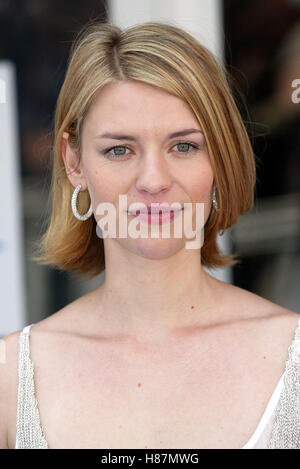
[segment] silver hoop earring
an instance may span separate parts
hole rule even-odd
[[[216,197],[216,189],[215,182],[213,186],[212,199],[212,204],[215,211],[218,211],[218,205]]]
[[[81,215],[78,213],[77,208],[77,196],[81,189],[81,184],[78,184],[76,188],[74,189],[71,202],[72,211],[74,215],[78,220],[83,221],[87,220],[92,214],[92,202],[90,205],[89,209],[85,214]]]

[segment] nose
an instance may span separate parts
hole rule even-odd
[[[152,195],[167,191],[171,187],[172,181],[171,175],[169,170],[168,165],[164,158],[160,153],[149,152],[140,160],[140,164],[136,181],[136,189],[142,192],[146,192]]]

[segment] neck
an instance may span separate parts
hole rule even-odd
[[[163,342],[177,334],[195,327],[200,322],[204,323],[207,319],[213,306],[213,301],[216,280],[211,277],[202,267],[200,261],[200,252],[196,250],[182,250],[172,256],[162,259],[151,259],[139,256],[128,251],[118,249],[106,249],[106,259],[105,281],[96,291],[96,299],[95,310],[101,314],[103,322],[109,325],[109,329],[114,331],[118,336],[127,337],[140,342]]]

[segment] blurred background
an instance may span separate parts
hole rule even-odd
[[[211,45],[214,53],[216,44],[236,89],[235,98],[248,130],[257,160],[257,182],[254,207],[251,213],[244,215],[229,232],[231,250],[238,253],[241,263],[232,269],[228,278],[235,284],[300,313],[300,94],[292,83],[296,79],[300,88],[300,0],[233,0],[192,2],[197,14],[187,8],[189,1],[172,0],[178,15],[184,10],[188,20],[195,16],[197,23],[192,24],[193,29],[199,28],[200,38],[206,36],[201,29],[201,18],[217,15],[217,26]],[[19,262],[21,291],[19,305],[12,306],[10,299],[1,304],[0,337],[27,324],[38,322],[104,281],[104,275],[88,281],[46,266],[40,266],[31,260],[34,244],[42,234],[51,174],[51,149],[55,104],[64,77],[71,41],[84,24],[91,19],[114,20],[118,13],[116,2],[100,0],[21,0],[0,0],[0,63],[11,65],[15,81],[15,114],[16,140],[14,169],[18,182],[17,203],[21,236]],[[15,297],[17,288],[14,280],[7,280],[7,262],[5,255],[6,218],[2,217],[0,233],[1,297]],[[162,16],[151,17],[151,3],[139,1],[134,22],[138,22],[144,13],[143,20],[168,19],[165,2]],[[9,193],[2,192],[2,214],[8,211]],[[0,146],[0,155],[2,167],[10,156]],[[4,114],[0,114],[0,134],[4,125]],[[0,110],[5,104],[0,98]],[[123,2],[127,8],[132,1]],[[9,170],[2,174],[4,181]]]

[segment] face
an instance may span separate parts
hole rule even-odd
[[[127,195],[127,209],[135,202],[147,205],[154,203],[165,203],[170,205],[177,201],[183,208],[185,203],[192,207],[193,227],[195,229],[195,202],[204,204],[204,224],[208,217],[211,207],[211,198],[213,179],[213,173],[208,154],[204,135],[195,116],[187,104],[182,100],[157,87],[139,82],[127,81],[106,85],[95,99],[84,122],[82,130],[82,150],[79,169],[68,176],[74,188],[81,182],[83,190],[88,189],[92,203],[94,215],[97,221],[101,218],[95,214],[98,204],[105,202],[113,204],[116,209],[116,226],[118,231],[119,221],[119,195]],[[155,238],[151,237],[151,223],[148,223],[149,235],[146,239],[129,237],[109,239],[109,243],[117,243],[125,249],[148,258],[160,258],[167,257],[184,248],[186,239],[182,228],[182,237]],[[78,157],[66,143],[64,159],[67,168],[75,168]],[[128,225],[135,217],[124,211]],[[171,134],[189,130],[185,135],[171,136]],[[105,250],[108,239],[104,238]],[[155,228],[162,229],[161,223]],[[182,213],[184,219],[185,209]],[[172,220],[170,226],[172,232]]]

